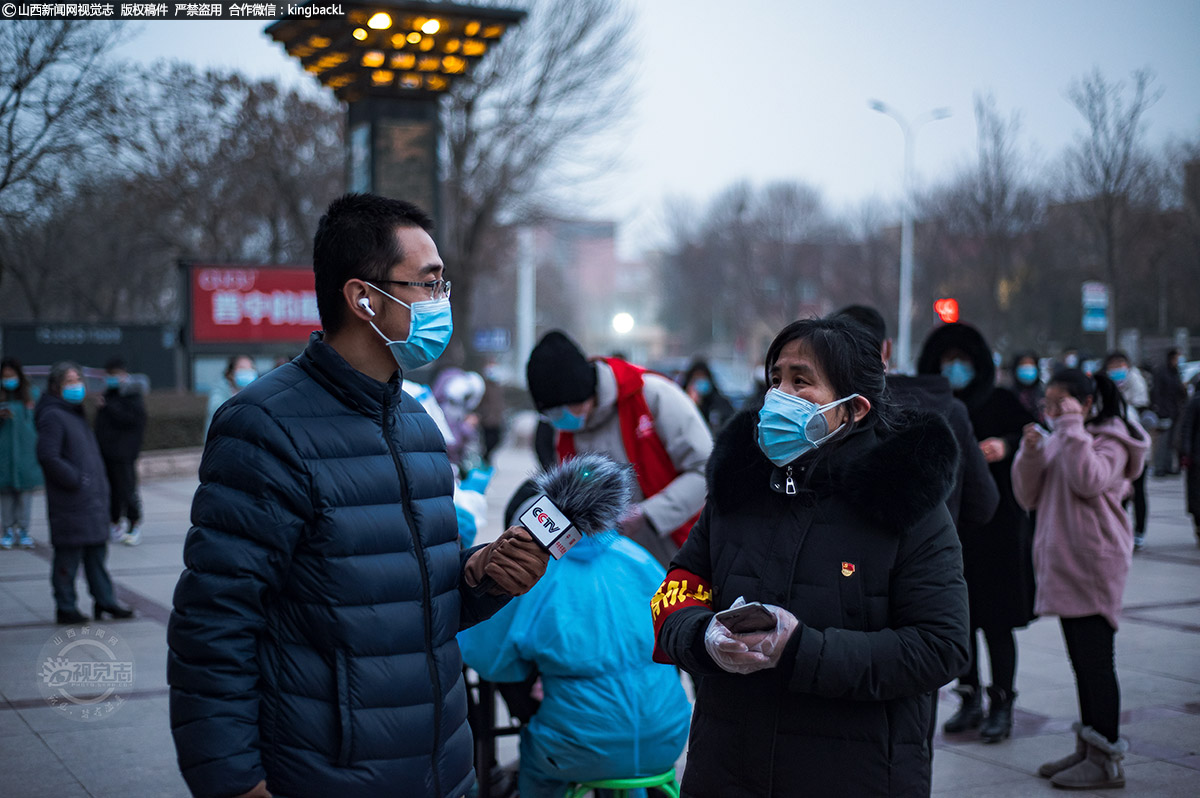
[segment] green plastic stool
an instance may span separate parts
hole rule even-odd
[[[565,798],[582,798],[590,791],[594,789],[616,790],[616,798],[627,798],[629,790],[649,788],[657,788],[672,798],[680,798],[679,788],[676,781],[675,769],[671,769],[665,773],[653,776],[618,779],[597,780],[573,784],[568,788]]]

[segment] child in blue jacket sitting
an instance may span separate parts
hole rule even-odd
[[[653,629],[645,607],[666,574],[663,568],[645,549],[614,531],[583,539],[551,566],[533,589],[514,599],[486,623],[458,633],[464,661],[489,682],[524,682],[536,670],[541,676],[544,700],[520,735],[519,791],[522,798],[561,798],[570,782],[654,775],[672,769],[687,740],[691,709],[675,668],[652,662]],[[511,501],[507,515],[511,526],[538,493],[528,481]]]

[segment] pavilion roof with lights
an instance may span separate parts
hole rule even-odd
[[[341,100],[351,102],[373,96],[438,95],[448,90],[456,78],[462,76],[499,41],[509,27],[521,22],[526,12],[513,9],[435,2],[387,0],[371,3],[344,3],[345,18],[286,18],[267,27],[266,32]]]

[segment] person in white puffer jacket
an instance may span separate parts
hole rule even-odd
[[[1126,417],[1134,423],[1141,424],[1141,414],[1148,411],[1150,404],[1149,390],[1145,379],[1140,370],[1132,364],[1125,352],[1116,350],[1106,356],[1101,370],[1116,383],[1127,408]],[[1145,536],[1148,513],[1148,506],[1145,485],[1149,463],[1132,483],[1132,493],[1124,502],[1127,511],[1131,500],[1133,505],[1133,511],[1130,515],[1134,524],[1134,540],[1135,550],[1141,550],[1145,544]]]

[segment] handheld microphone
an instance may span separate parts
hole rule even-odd
[[[632,466],[619,464],[603,454],[588,453],[571,458],[557,466],[536,476],[534,481],[540,493],[518,520],[554,559],[559,559],[584,536],[596,535],[613,529],[627,512],[633,493]]]
[[[523,502],[524,511],[518,516],[518,523],[529,531],[534,540],[555,559],[559,559],[585,536],[598,535],[613,529],[626,514],[633,495],[633,466],[619,464],[604,455],[589,453],[571,458],[553,468],[536,474],[532,479],[537,491]],[[486,575],[474,590],[480,594],[498,589],[495,580]]]

